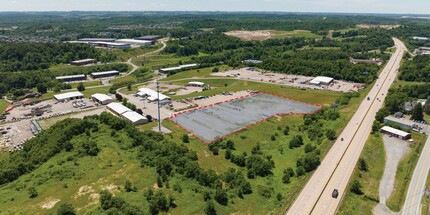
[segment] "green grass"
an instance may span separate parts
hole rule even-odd
[[[290,38],[301,37],[313,39],[321,39],[322,37],[318,35],[314,34],[309,31],[303,30],[295,30],[293,31],[270,31],[273,35],[272,34],[271,39],[277,39]]]
[[[3,113],[10,104],[6,101],[4,99],[0,99],[0,115]]]
[[[141,55],[160,49],[162,46],[161,42],[157,44],[152,46],[136,48],[126,49],[111,49],[107,50],[103,49],[103,52],[107,52],[117,56],[117,60],[116,61],[120,62],[124,62],[133,57]]]
[[[160,81],[170,81],[182,79],[191,78],[206,78],[211,77],[212,71],[214,67],[209,67],[207,68],[197,69],[188,71],[180,72],[163,79]],[[232,69],[232,68],[226,65],[221,65],[223,66],[218,66],[219,70],[222,71],[228,70]]]
[[[83,83],[85,87],[89,87],[98,86],[102,85],[100,81],[90,81],[86,82],[81,82]],[[74,83],[70,85],[73,87],[71,88],[78,88],[76,87],[80,84],[78,83]]]
[[[251,149],[259,142],[262,150],[265,155],[270,155],[275,163],[275,168],[273,171],[273,175],[265,178],[258,177],[254,180],[250,180],[254,191],[251,195],[245,196],[245,201],[235,201],[235,204],[226,208],[221,214],[230,214],[236,212],[258,214],[266,214],[270,213],[277,214],[283,213],[292,203],[310,176],[310,174],[297,178],[297,177],[292,178],[291,184],[283,184],[281,180],[284,170],[289,167],[296,168],[296,160],[304,154],[303,146],[296,149],[289,149],[288,144],[291,138],[296,134],[302,134],[303,132],[299,131],[299,125],[303,124],[303,117],[283,117],[273,118],[264,123],[252,127],[246,130],[233,135],[227,138],[235,142],[236,150],[232,153],[237,154],[245,152],[251,155]],[[228,160],[224,159],[225,151],[221,150],[220,155],[215,156],[208,150],[208,146],[190,137],[191,142],[187,146],[198,153],[199,162],[202,167],[208,169],[213,169],[218,172],[222,172],[229,167],[238,168]],[[185,132],[170,122],[164,120],[163,125],[175,132],[169,137],[175,140],[179,140]],[[260,185],[271,186],[275,191],[272,198],[267,199],[259,195],[258,190],[254,188]],[[319,145],[315,144],[322,152],[326,152],[332,145],[331,141],[325,140]],[[332,127],[337,127],[342,120],[338,119],[337,121],[327,122],[327,128]],[[287,124],[290,128],[290,134],[286,137],[278,127],[284,128]],[[273,198],[277,193],[281,193],[284,199],[280,202]],[[276,133],[278,134],[277,138],[274,142],[269,138]],[[306,135],[303,134],[306,142],[311,142]],[[264,204],[258,204],[258,202],[264,202]]]
[[[417,132],[413,132],[412,136],[415,141],[415,143],[411,146],[411,150],[399,163],[396,174],[396,179],[393,192],[390,197],[387,201],[387,207],[396,212],[400,211],[404,203],[406,196],[409,183],[421,152],[425,142],[427,138],[426,136]]]
[[[384,145],[381,134],[371,135],[367,141],[362,153],[360,157],[365,159],[368,166],[368,171],[366,172],[360,171],[357,164],[350,181],[359,180],[362,186],[363,195],[358,195],[351,192],[349,185],[339,210],[338,214],[353,215],[364,214],[372,214],[372,210],[378,203],[379,195],[378,193],[380,181],[383,175],[385,164],[385,154]]]
[[[146,56],[133,59],[133,63],[138,66],[144,66],[144,67],[149,69],[150,70],[154,70],[162,68],[171,67],[175,67],[179,65],[179,61],[181,61],[185,64],[186,63],[192,62],[191,57],[178,57],[174,55],[168,54],[170,55],[164,54],[154,54],[152,55]]]
[[[286,96],[309,102],[325,105],[331,105],[341,93],[336,92],[326,91],[321,91],[283,86],[258,82],[238,80],[237,79],[219,78],[213,78],[211,79],[193,79],[181,81],[170,81],[165,83],[170,83],[180,85],[184,85],[191,81],[199,81],[212,86],[211,90],[180,96],[172,96],[172,99],[182,99],[190,97],[201,96],[199,95],[207,96],[219,94],[223,92],[232,91],[241,91],[249,89],[252,90],[258,90],[271,92],[279,95]]]

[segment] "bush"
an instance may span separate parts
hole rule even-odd
[[[77,90],[81,92],[84,91],[85,91],[85,87],[83,83],[81,82],[80,82],[77,87]]]
[[[303,141],[303,137],[301,135],[297,135],[295,136],[291,139],[289,143],[289,147],[290,149],[297,148],[303,145],[304,144]]]
[[[185,143],[189,143],[190,141],[189,140],[189,136],[186,134],[184,134],[182,138],[182,141]]]
[[[364,158],[360,158],[359,161],[359,169],[363,171],[368,171],[367,163],[366,162]]]
[[[289,135],[290,128],[288,127],[290,126],[286,126],[283,132],[285,136],[286,134],[286,136]]]
[[[290,174],[286,172],[284,172],[284,174],[282,178],[283,183],[286,184],[290,183]]]
[[[132,184],[129,180],[126,180],[125,184],[125,188],[124,186],[126,192],[136,192],[137,190],[138,189],[134,186]]]
[[[216,215],[217,213],[214,205],[212,201],[208,201],[204,210],[205,214],[208,215]]]
[[[333,140],[336,139],[336,132],[332,129],[328,129],[326,132],[326,136],[329,140]]]
[[[272,141],[275,141],[276,139],[275,135],[272,135],[271,138]]]
[[[38,196],[38,192],[36,191],[35,187],[31,187],[27,190],[29,197],[30,198],[34,198]]]
[[[363,193],[361,189],[362,187],[360,183],[356,178],[352,183],[351,185],[351,189],[350,187],[351,192],[352,192],[358,195],[362,195]]]
[[[222,189],[217,189],[215,194],[214,198],[219,204],[224,205],[224,206],[228,204],[228,197],[226,191]]]
[[[75,215],[76,213],[74,208],[73,205],[67,202],[65,202],[60,204],[57,210],[57,214],[60,215]]]

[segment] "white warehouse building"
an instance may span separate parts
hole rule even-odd
[[[77,91],[75,92],[71,92],[60,94],[54,95],[54,98],[58,101],[62,102],[67,100],[71,100],[80,99],[84,98],[84,95],[81,93]]]
[[[113,99],[109,96],[105,94],[101,94],[97,93],[98,94],[93,94],[92,96],[92,100],[102,105],[106,105],[112,103],[113,101]]]
[[[330,77],[320,76],[317,77],[310,81],[310,84],[313,85],[331,85],[329,84],[333,83],[334,79]]]
[[[109,103],[111,104],[107,105],[108,110],[109,110],[115,114],[119,116],[120,116],[125,113],[128,112],[132,111],[132,110],[126,107],[120,103]]]
[[[146,97],[151,101],[157,101],[158,97],[158,93],[155,91],[151,89],[147,88],[140,88],[138,91],[137,95],[141,97]],[[171,100],[171,98],[161,93],[159,93],[160,102],[161,101],[167,101]]]
[[[123,43],[138,46],[150,46],[152,45],[152,41],[147,40],[143,40],[127,39],[117,39],[116,42],[121,43]]]
[[[122,114],[122,117],[128,120],[134,125],[140,125],[148,123],[148,119],[145,117],[137,113],[137,112],[132,111],[130,112],[124,112],[126,113]]]

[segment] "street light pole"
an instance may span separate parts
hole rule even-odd
[[[159,87],[160,89],[159,83],[160,82],[156,81],[157,89],[157,99],[158,115],[158,128],[160,133],[161,131],[161,124],[160,109],[160,100],[159,100],[160,98],[159,93],[160,95],[159,89],[160,91]]]

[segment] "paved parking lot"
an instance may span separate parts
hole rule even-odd
[[[315,77],[311,77],[296,75],[291,75],[261,71],[251,71],[246,68],[241,68],[241,69],[225,71],[221,72],[213,73],[210,75],[220,77],[233,77],[238,79],[247,80],[259,81],[269,83],[273,83],[290,86],[301,88],[306,88],[320,90],[327,90],[341,92],[356,92],[362,89],[365,85],[349,82],[336,80],[334,84],[327,86],[322,85],[320,86],[310,85],[309,82]]]
[[[178,115],[171,120],[195,135],[199,138],[208,143],[237,131],[245,128],[250,125],[260,122],[277,114],[294,114],[301,113],[306,114],[313,113],[321,107],[291,100],[263,93],[261,93],[254,96],[249,96],[244,98],[236,99],[216,105],[209,106],[205,108],[200,108],[196,110],[188,111]]]

